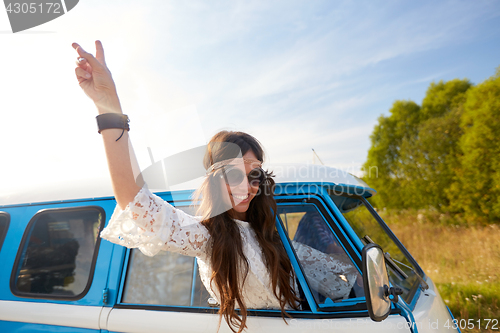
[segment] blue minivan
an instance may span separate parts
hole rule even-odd
[[[108,180],[87,180],[15,193],[0,193],[0,332],[216,332],[219,321],[217,302],[211,298],[201,282],[196,259],[164,251],[154,257],[147,257],[137,250],[123,247],[100,239],[99,233],[108,221],[116,205]],[[359,179],[338,169],[315,165],[279,165],[270,167],[276,175],[275,197],[278,204],[276,227],[295,270],[302,300],[301,310],[290,311],[285,324],[278,309],[254,309],[249,311],[247,332],[423,332],[460,331],[432,281],[366,200],[377,193]],[[357,270],[359,277],[348,295],[338,299],[331,299],[318,292],[318,285],[305,272],[294,247],[294,240],[299,240],[320,251],[350,263]],[[154,193],[192,215],[195,209],[191,197],[196,185],[191,182],[188,186]],[[223,320],[219,332],[231,332]]]

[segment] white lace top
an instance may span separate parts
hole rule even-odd
[[[161,250],[176,252],[185,255],[197,257],[198,261],[200,277],[207,290],[214,299],[219,299],[215,286],[210,286],[211,269],[208,250],[209,231],[200,223],[200,218],[189,215],[171,205],[145,188],[142,188],[131,203],[123,211],[117,206],[107,226],[101,233],[101,237],[114,243],[131,248],[137,248],[146,255],[153,256]],[[332,299],[345,298],[347,297],[356,279],[357,273],[352,265],[344,263],[306,245],[294,242],[294,247],[303,266],[310,285],[315,288],[323,295]],[[244,253],[249,263],[249,271],[242,292],[247,308],[280,308],[278,299],[274,295],[271,285],[270,275],[265,265],[262,251],[252,228],[248,222],[235,220],[238,225],[241,233]]]

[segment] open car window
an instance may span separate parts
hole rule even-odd
[[[125,285],[122,299],[122,303],[152,305],[179,306],[208,307],[210,295],[202,283],[199,274],[196,258],[182,255],[176,253],[163,251],[153,257],[146,256],[136,249],[132,249],[130,254]]]
[[[278,205],[278,215],[291,243],[306,280],[309,289],[319,307],[328,307],[345,304],[349,300],[364,298],[364,294],[361,274],[342,245],[341,241],[333,231],[325,217],[314,204],[302,203],[298,204]]]
[[[153,257],[149,257],[143,254],[137,249],[133,249],[129,252],[126,272],[126,276],[121,299],[121,304],[147,305],[170,306],[197,307],[208,307],[212,305],[209,303],[210,295],[201,281],[196,258],[179,254],[174,252],[162,251]],[[182,210],[189,214],[194,215],[195,209],[190,206],[176,207]]]

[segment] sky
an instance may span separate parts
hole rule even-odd
[[[94,40],[99,39],[103,43],[108,66],[114,78],[124,113],[130,117],[130,136],[142,170],[151,164],[148,146],[156,160],[204,144],[219,130],[240,130],[254,135],[265,147],[268,165],[280,163],[312,163],[314,150],[325,164],[359,175],[370,145],[370,135],[380,115],[388,115],[394,101],[410,99],[420,104],[430,83],[466,77],[476,85],[492,75],[500,64],[500,1],[292,1],[110,1],[81,0],[75,8],[59,18],[28,30],[12,34],[6,11],[0,10],[0,92],[0,140],[2,147],[0,170],[0,188],[10,189],[33,184],[107,177],[107,166],[101,139],[95,123],[96,109],[78,85],[74,72],[77,55],[70,43],[77,42],[87,51],[95,53]]]

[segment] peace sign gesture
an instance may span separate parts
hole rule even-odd
[[[100,114],[104,113],[115,112],[121,113],[121,109],[114,82],[110,72],[106,65],[102,43],[96,40],[96,57],[86,51],[77,43],[71,44],[76,50],[79,56],[75,70],[76,75],[80,86],[86,94],[93,100],[97,107]]]

